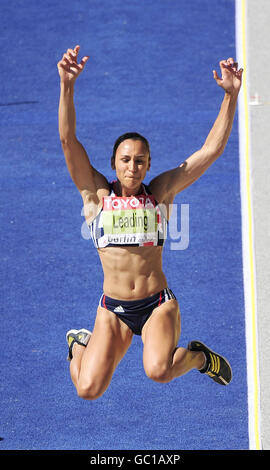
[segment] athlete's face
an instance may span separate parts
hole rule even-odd
[[[126,139],[118,146],[115,157],[115,168],[117,177],[124,188],[132,189],[139,188],[141,184],[145,177],[146,173],[150,168],[150,158],[149,153],[146,146],[142,141],[138,140]]]

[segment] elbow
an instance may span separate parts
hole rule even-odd
[[[76,136],[64,135],[59,134],[61,144],[63,148],[65,148],[69,147],[77,141]]]
[[[60,141],[62,148],[65,148],[68,144],[67,139],[64,137],[60,135]]]
[[[70,144],[68,140],[68,139],[65,138],[60,136],[60,142],[63,149],[68,148]]]

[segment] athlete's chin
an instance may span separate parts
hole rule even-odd
[[[142,182],[140,178],[130,177],[125,177],[125,183],[128,184],[128,185],[134,187],[132,186],[137,186],[141,184],[141,182]]]

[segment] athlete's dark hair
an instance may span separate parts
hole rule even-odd
[[[149,158],[150,156],[150,146],[148,141],[145,137],[138,133],[134,132],[128,132],[130,133],[126,133],[118,137],[114,144],[112,157],[111,158],[111,162],[113,169],[115,165],[115,157],[118,146],[125,140],[129,139],[134,140],[138,140],[142,141],[145,145],[149,153]]]

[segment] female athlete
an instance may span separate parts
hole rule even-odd
[[[115,369],[129,348],[134,334],[141,335],[143,343],[143,364],[146,375],[154,381],[165,383],[194,369],[206,374],[218,384],[226,385],[231,381],[232,373],[229,362],[200,341],[191,341],[186,348],[177,346],[180,335],[180,314],[178,301],[168,285],[162,269],[162,247],[165,240],[169,209],[176,195],[196,181],[223,152],[231,131],[241,84],[243,71],[232,58],[220,61],[221,77],[214,69],[213,76],[216,82],[224,91],[224,97],[216,120],[203,146],[176,168],[171,169],[155,177],[147,187],[143,182],[151,163],[150,149],[147,139],[136,133],[128,133],[118,138],[114,146],[111,164],[116,173],[116,181],[111,183],[92,165],[84,148],[77,138],[74,99],[74,87],[76,80],[84,69],[89,57],[85,56],[78,62],[79,45],[66,52],[58,63],[60,79],[59,134],[68,170],[83,199],[85,217],[100,258],[104,274],[103,292],[98,306],[93,332],[86,330],[70,330],[67,334],[71,377],[79,396],[85,399],[94,400],[101,396],[109,385]]]

